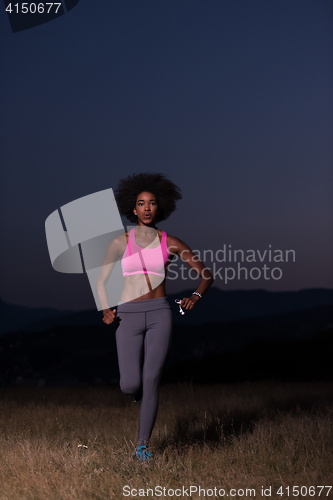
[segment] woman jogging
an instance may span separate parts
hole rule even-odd
[[[116,338],[121,390],[135,401],[141,400],[139,432],[137,447],[133,457],[140,462],[149,462],[152,454],[148,452],[148,444],[156,418],[158,407],[158,390],[164,362],[170,345],[172,333],[172,313],[166,297],[165,280],[168,266],[175,255],[179,255],[201,278],[199,285],[190,297],[183,298],[179,304],[181,309],[192,310],[214,281],[211,273],[191,250],[189,246],[180,239],[157,228],[156,223],[167,219],[176,208],[176,201],[181,199],[180,189],[162,174],[142,173],[121,180],[115,192],[115,197],[120,213],[138,225],[122,235],[115,237],[109,245],[105,259],[98,278],[96,288],[103,310],[103,320],[107,325],[117,320]],[[118,258],[121,262],[124,284],[117,311],[109,308],[105,286],[115,262]]]

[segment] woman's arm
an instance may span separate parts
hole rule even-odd
[[[110,275],[115,264],[119,257],[122,245],[122,236],[117,236],[109,243],[104,260],[101,267],[96,283],[96,292],[103,311],[103,321],[107,324],[112,323],[115,318],[116,314],[116,309],[111,310],[109,306],[106,288],[105,285]]]
[[[187,244],[178,238],[173,236],[168,235],[169,253],[179,255],[182,259],[185,262],[193,269],[197,272],[201,279],[199,285],[195,291],[199,293],[203,296],[208,290],[214,281],[213,276],[209,269],[205,267],[205,266],[193,252]],[[189,298],[183,298],[180,305],[185,309],[190,310],[195,306],[200,299],[199,295],[193,295]]]

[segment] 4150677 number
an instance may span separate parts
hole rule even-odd
[[[6,6],[6,11],[10,13],[15,13],[20,14],[18,13],[26,14],[28,13],[33,14],[38,13],[36,14],[50,13],[51,11],[57,13],[59,9],[62,4],[60,3],[48,3],[50,2],[44,3],[24,2],[21,4],[15,4],[9,3],[7,7]]]
[[[316,485],[318,486],[291,486],[293,487],[287,486],[280,486],[276,492],[276,494],[281,496],[281,499],[285,494],[288,497],[294,496],[294,497],[298,496],[303,497],[308,496],[312,497],[316,496],[320,497],[321,496],[328,496],[333,486],[322,486]]]

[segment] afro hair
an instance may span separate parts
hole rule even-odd
[[[115,197],[120,214],[127,217],[128,220],[133,223],[137,221],[137,219],[133,212],[136,204],[137,196],[142,192],[151,192],[156,196],[159,209],[159,213],[156,220],[158,222],[166,220],[176,208],[176,201],[182,198],[180,188],[167,178],[164,174],[156,173],[142,173],[130,175],[126,178],[120,180],[118,186],[115,191]]]

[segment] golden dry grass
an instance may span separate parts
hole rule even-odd
[[[250,498],[245,489],[255,489],[257,495],[251,498],[262,498],[261,487],[272,487],[272,498],[287,499],[287,486],[333,485],[332,383],[280,384],[267,382],[226,385],[197,386],[189,384],[169,385],[161,387],[159,412],[149,449],[154,453],[154,464],[147,469],[130,463],[137,436],[139,405],[132,402],[116,388],[21,388],[1,389],[0,434],[0,500],[98,500],[144,497],[123,495],[123,488],[126,484],[135,489],[165,487],[169,494],[159,497],[151,494],[145,498],[208,498],[198,494],[180,496],[171,489],[194,486],[206,489],[224,488],[227,496],[231,489],[244,489],[244,494],[234,494],[233,498]],[[303,488],[303,498],[318,498],[319,489],[313,497]],[[325,489],[319,498],[333,498],[333,487],[328,497]],[[276,490],[283,485],[284,496],[276,495]],[[89,448],[77,448],[82,443]],[[224,498],[214,494],[211,498]]]

